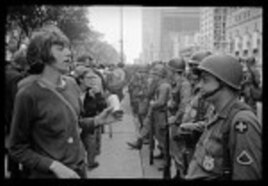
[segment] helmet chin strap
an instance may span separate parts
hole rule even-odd
[[[215,89],[202,95],[203,98],[206,99],[214,95],[220,90],[222,89],[222,84],[220,83],[218,87]]]

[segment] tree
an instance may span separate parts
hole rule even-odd
[[[7,21],[6,26],[8,30],[12,28],[13,23],[16,23],[21,29],[24,34],[29,37],[32,31],[33,30],[42,26],[45,24],[50,23],[56,24],[66,35],[70,40],[73,48],[75,58],[76,57],[85,53],[89,54],[100,64],[112,64],[120,62],[120,57],[118,53],[111,45],[106,42],[102,42],[102,34],[94,30],[89,27],[89,21],[87,17],[87,7],[75,6],[36,6],[38,5],[28,6],[24,5],[22,6],[14,6],[8,7],[7,17]]]
[[[29,6],[24,5],[22,6],[14,6],[8,7],[7,22],[6,26],[8,31],[12,27],[12,23],[16,23],[23,31],[28,36],[30,35],[31,31],[42,26],[44,24],[49,23],[53,23],[57,25],[67,36],[71,41],[71,42],[76,39],[81,39],[90,33],[90,30],[88,26],[89,22],[87,18],[87,11],[86,7],[72,6],[39,6],[35,5]]]

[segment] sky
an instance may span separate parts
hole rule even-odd
[[[120,6],[90,6],[89,9],[89,14],[88,16],[90,21],[90,25],[93,29],[98,31],[104,34],[104,38],[103,39],[113,46],[119,53],[121,49],[120,46],[121,33],[120,30],[120,22],[121,24],[120,15]],[[142,33],[141,26],[141,7],[129,6],[123,6],[123,30],[124,52],[126,56],[127,60],[125,62],[129,63],[133,63],[134,59],[139,57],[141,50],[141,31]]]

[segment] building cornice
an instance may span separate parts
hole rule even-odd
[[[229,30],[227,29],[231,29],[235,27],[243,24],[247,22],[249,22],[255,19],[260,18],[262,17],[261,13],[260,15],[257,15],[247,19],[234,24],[227,26],[226,24],[226,29]]]

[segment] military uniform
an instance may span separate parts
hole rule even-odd
[[[174,137],[177,136],[177,132],[180,125],[185,111],[186,105],[190,102],[191,88],[190,84],[187,80],[187,79],[183,77],[180,82],[177,82],[176,86],[173,88],[172,93],[172,99],[176,106],[177,107],[170,109],[173,110],[174,108],[173,114],[171,110],[171,115],[174,115],[176,118],[176,125],[171,126],[170,129],[170,153],[176,164],[177,168],[183,170],[184,168],[182,153],[184,146],[183,147],[184,142],[181,140],[174,140]]]
[[[131,80],[129,84],[129,88],[130,98],[131,106],[134,114],[137,115],[138,113],[138,101],[139,85],[139,78],[138,74],[135,74]]]
[[[192,160],[189,166],[188,172],[185,179],[201,179],[205,180],[218,179],[247,180],[261,179],[261,166],[262,158],[261,153],[262,149],[261,144],[261,135],[262,127],[248,106],[237,100],[232,99],[208,124],[198,143]]]
[[[205,130],[197,143],[195,152],[189,166],[185,179],[212,180],[256,180],[262,178],[261,171],[262,173],[262,152],[261,139],[262,127],[252,109],[246,104],[238,100],[238,92],[241,88],[242,76],[242,68],[237,59],[230,55],[224,54],[219,54],[215,55],[212,55],[203,60],[198,69],[202,72],[200,84],[201,92],[203,92],[202,97],[213,102],[213,105],[216,113],[207,124]],[[213,91],[209,89],[210,86],[215,87]],[[214,81],[218,81],[218,86],[215,86]]]
[[[155,94],[155,98],[152,105],[151,106],[153,110],[153,118],[155,129],[155,136],[159,143],[159,146],[162,151],[164,150],[165,140],[165,127],[167,123],[166,122],[166,107],[169,97],[171,89],[170,84],[165,79],[161,79],[163,80],[160,80],[159,85],[156,90]]]
[[[138,104],[138,115],[139,121],[141,125],[142,128],[143,126],[143,121],[145,118],[149,108],[148,87],[148,75],[146,75],[146,71],[142,71],[138,72],[142,74],[139,75],[141,75],[138,83],[139,87],[138,86],[139,91],[137,96]]]
[[[249,72],[249,70],[245,72],[244,80],[242,84],[243,84],[242,92],[241,92],[245,102],[250,105],[255,112],[257,111],[257,101],[261,100],[261,91],[262,91],[260,87],[260,73],[256,70],[251,70],[251,72]]]
[[[194,152],[196,143],[199,139],[200,136],[204,130],[206,121],[209,119],[214,110],[212,105],[205,101],[200,95],[201,94],[195,94],[194,96],[193,94],[190,102],[186,107],[181,123],[185,123],[186,126],[188,122],[190,124],[195,127],[193,128],[189,131],[185,132],[180,127],[177,132],[184,140],[185,144],[185,148],[183,152],[185,156],[184,162],[185,168],[185,172]]]

